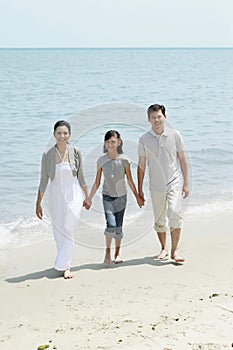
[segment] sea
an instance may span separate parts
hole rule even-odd
[[[179,130],[184,138],[189,166],[190,195],[185,204],[187,215],[202,215],[214,211],[233,210],[233,53],[233,49],[184,49],[128,48],[46,49],[0,49],[0,109],[1,131],[0,154],[0,249],[6,249],[29,245],[48,239],[52,239],[51,226],[46,210],[47,205],[46,194],[44,201],[44,220],[40,221],[35,215],[35,205],[39,182],[41,157],[44,150],[54,144],[53,125],[58,120],[68,120],[72,126],[71,143],[79,147],[82,154],[87,182],[90,188],[95,177],[97,159],[102,153],[104,133],[110,129],[117,129],[122,136],[124,152],[133,160],[131,166],[133,177],[136,184],[137,148],[139,136],[150,128],[147,118],[146,110],[149,105],[156,103],[163,104],[166,108],[168,125]],[[94,200],[94,208],[88,212],[83,210],[80,224],[84,238],[81,233],[77,241],[80,245],[98,247],[97,235],[102,235],[104,228],[104,219],[101,202],[101,189]],[[151,227],[153,221],[147,222],[146,217],[152,217],[146,174],[144,190],[148,199],[145,207],[141,211],[136,206],[130,190],[125,225],[129,230],[144,222],[147,228]]]

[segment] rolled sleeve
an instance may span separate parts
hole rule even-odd
[[[83,162],[81,154],[79,150],[77,150],[79,161],[77,172],[77,177],[79,181],[81,187],[83,187],[87,186],[84,175],[83,168]]]
[[[45,192],[46,188],[48,183],[49,177],[47,170],[47,159],[46,154],[45,152],[42,156],[41,165],[41,174],[39,187],[39,191],[43,193]]]

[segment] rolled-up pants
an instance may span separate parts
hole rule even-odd
[[[123,230],[122,232],[123,221],[126,205],[127,199],[126,195],[119,197],[113,197],[103,194],[103,204],[105,213],[106,223],[105,235],[110,236],[116,239],[122,239],[123,237]]]
[[[182,227],[182,220],[183,216],[182,209],[182,195],[180,186],[174,188],[167,191],[157,192],[151,191],[151,196],[154,215],[155,222],[154,229],[159,233],[166,232],[168,226],[173,229]]]

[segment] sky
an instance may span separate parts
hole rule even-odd
[[[161,47],[233,47],[233,0],[0,0],[0,48],[37,47]]]

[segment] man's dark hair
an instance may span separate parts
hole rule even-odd
[[[154,112],[156,112],[160,110],[161,110],[162,114],[166,117],[165,111],[166,111],[164,106],[159,104],[152,104],[154,105],[150,105],[147,110],[148,119],[150,118],[150,114]]]

